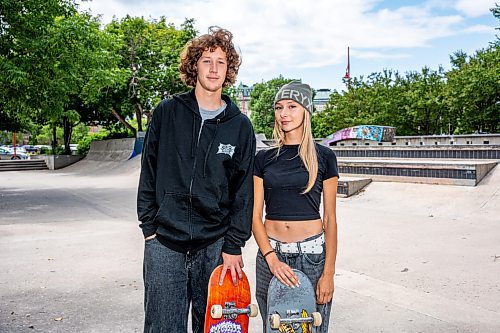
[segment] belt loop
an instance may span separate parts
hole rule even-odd
[[[281,243],[278,241],[276,241],[276,246],[275,251],[281,254]]]
[[[301,242],[296,242],[297,246],[297,248],[299,255],[302,255],[303,253],[301,247]]]

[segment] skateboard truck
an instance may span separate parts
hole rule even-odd
[[[267,333],[275,332],[279,330],[279,332],[295,332],[300,333],[311,332],[317,329],[322,323],[322,319],[321,315],[317,310],[315,291],[311,282],[307,276],[302,271],[293,269],[299,281],[299,285],[295,288],[291,288],[283,284],[275,276],[271,280],[268,288],[267,303],[267,316],[265,324]]]
[[[244,272],[242,272],[242,277],[235,286],[230,275],[223,271],[223,265],[218,265],[212,272],[209,280],[207,302],[205,314],[204,333],[219,333],[223,332],[227,333],[231,332],[248,333],[249,317],[255,317],[258,313],[258,309],[256,305],[251,304],[251,295],[249,282]],[[219,282],[223,273],[224,277],[222,285]]]
[[[246,314],[250,317],[256,317],[258,313],[258,309],[255,304],[251,304],[245,308],[236,308],[235,302],[225,302],[224,307],[218,304],[213,305],[211,308],[211,317],[215,319],[220,319],[223,315],[225,319],[235,320],[239,314]]]
[[[311,316],[301,317],[300,316],[301,311],[297,310],[287,310],[287,318],[281,318],[279,314],[276,313],[271,315],[269,319],[270,323],[272,329],[278,329],[281,324],[297,325],[303,323],[312,323],[313,326],[317,327],[322,324],[322,318],[320,312],[311,312]]]

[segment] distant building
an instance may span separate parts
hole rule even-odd
[[[317,91],[316,89],[316,94],[313,100],[313,104],[315,108],[316,111],[319,112],[323,111],[326,107],[326,105],[329,100],[331,93],[332,93],[330,89],[318,89]]]
[[[248,86],[241,83],[238,85],[236,93],[236,98],[240,107],[241,112],[249,117],[250,117],[251,113],[250,106],[250,95],[253,89],[253,85],[252,87],[248,87]]]

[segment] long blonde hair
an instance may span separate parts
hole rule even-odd
[[[299,155],[309,175],[307,186],[302,194],[308,193],[312,188],[316,182],[318,170],[318,164],[316,148],[312,133],[311,120],[311,114],[304,108],[303,132],[302,139],[299,145]],[[273,132],[273,137],[277,146],[277,154],[279,154],[280,150],[284,144],[285,134],[280,127],[276,117]]]

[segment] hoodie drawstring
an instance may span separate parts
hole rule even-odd
[[[217,119],[216,127],[210,143],[208,147],[204,161],[203,170],[203,178],[206,178],[206,167],[210,151],[216,136],[218,128],[219,122],[220,124],[220,119]]]

